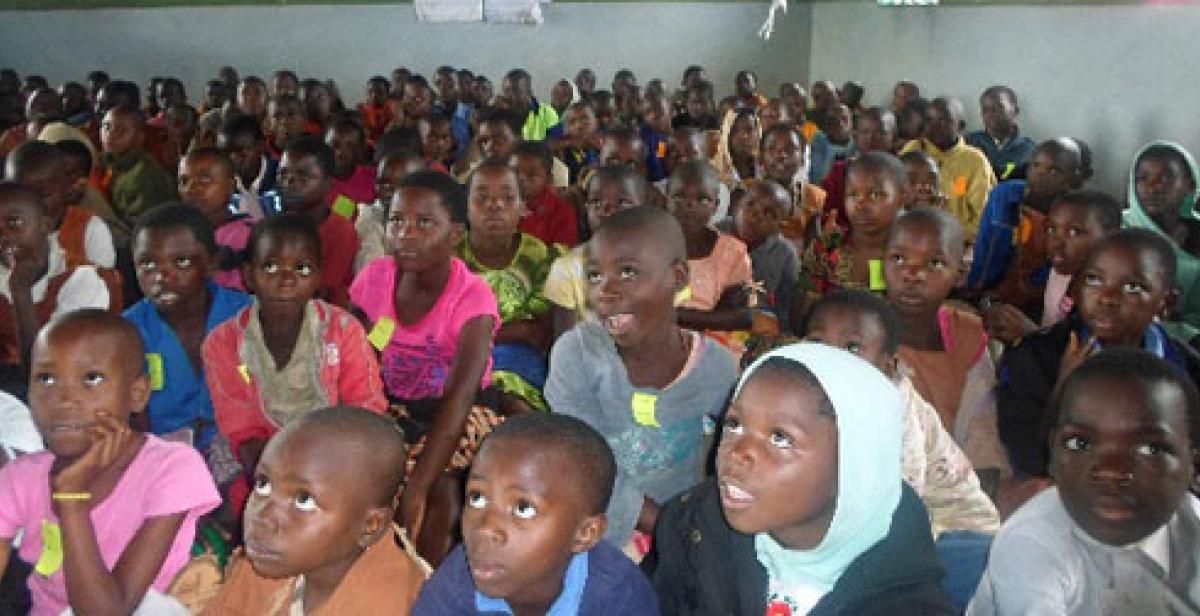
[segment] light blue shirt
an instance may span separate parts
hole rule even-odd
[[[588,578],[588,552],[582,552],[573,557],[566,571],[563,582],[563,590],[547,612],[547,616],[573,616],[578,613]],[[495,613],[514,614],[506,600],[489,597],[476,589],[475,594],[475,601],[476,609],[481,613]]]

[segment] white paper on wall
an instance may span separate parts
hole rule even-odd
[[[543,23],[544,19],[539,0],[484,0],[484,18],[486,22],[505,23],[513,23],[533,25],[539,25]]]
[[[414,6],[419,20],[435,22],[477,22],[483,20],[483,0],[414,0]]]

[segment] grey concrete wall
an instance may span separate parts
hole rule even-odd
[[[896,78],[910,78],[921,84],[923,95],[949,94],[964,98],[972,127],[979,127],[978,95],[985,86],[999,82],[1015,88],[1021,99],[1023,129],[1037,140],[1062,133],[1086,139],[1095,151],[1098,187],[1124,195],[1129,162],[1139,145],[1156,138],[1172,138],[1200,153],[1200,76],[1200,6],[995,7],[883,8],[870,3],[842,2],[813,5],[812,78],[859,79],[866,85],[869,102],[888,102]]]
[[[365,79],[403,64],[426,73],[443,64],[467,67],[497,79],[516,65],[529,69],[534,77],[535,94],[546,97],[553,79],[573,76],[580,67],[593,67],[606,85],[614,71],[625,66],[634,69],[643,83],[653,77],[663,78],[671,88],[689,63],[704,64],[717,84],[718,93],[732,91],[735,72],[746,67],[757,69],[764,86],[774,91],[778,81],[807,79],[811,6],[797,6],[777,21],[776,35],[767,43],[755,36],[766,15],[767,3],[672,3],[554,3],[546,8],[546,23],[540,27],[494,24],[429,24],[417,22],[412,4],[392,5],[180,8],[80,11],[0,12],[0,66],[13,66],[23,73],[43,73],[53,82],[82,78],[93,67],[145,84],[153,75],[170,74],[183,78],[194,102],[203,84],[223,64],[235,64],[243,74],[267,75],[277,68],[290,67],[303,75],[336,79],[349,103],[359,100]]]

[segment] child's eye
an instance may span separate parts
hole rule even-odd
[[[1069,227],[1066,233],[1067,237],[1074,238],[1082,235],[1082,230],[1077,227]]]
[[[1100,286],[1102,283],[1100,276],[1094,273],[1088,273],[1084,275],[1083,281],[1085,285],[1093,287]]]
[[[597,285],[602,284],[603,280],[603,276],[597,272],[592,271],[587,273],[587,278],[589,285]]]
[[[262,269],[265,273],[273,275],[278,273],[281,267],[275,262],[267,262],[263,264]]]
[[[138,268],[145,272],[151,272],[157,270],[157,264],[152,261],[143,261],[138,263]]]
[[[899,254],[894,254],[889,257],[893,264],[899,265],[903,265],[906,260],[904,256]]]
[[[312,265],[308,264],[300,264],[296,269],[297,274],[303,277],[308,277],[312,276],[315,271],[315,269]]]
[[[733,417],[729,417],[727,416],[722,423],[724,431],[733,434],[742,434],[742,426],[739,420]]]
[[[860,343],[851,341],[853,342],[848,342],[843,346],[844,350],[854,354],[861,354],[863,347]]]
[[[772,446],[782,449],[792,448],[793,444],[792,439],[783,432],[779,430],[774,430],[769,437],[769,441]]]
[[[187,269],[191,267],[192,263],[192,259],[189,257],[181,257],[174,260],[175,266],[179,269]]]
[[[105,376],[98,372],[88,372],[84,377],[84,384],[91,387],[97,386],[105,380]]]
[[[467,493],[466,503],[468,507],[475,509],[483,509],[487,504],[487,500],[479,490],[472,490]]]
[[[1086,438],[1076,435],[1072,435],[1063,440],[1063,445],[1067,450],[1079,452],[1090,450],[1090,443]]]
[[[625,281],[629,281],[634,280],[637,276],[637,270],[630,266],[623,266],[620,271],[620,278]]]
[[[271,485],[269,479],[261,475],[255,477],[253,489],[255,494],[261,497],[268,497],[271,493]]]
[[[418,221],[418,225],[420,228],[427,229],[433,226],[433,220],[429,218],[419,218]]]
[[[56,377],[48,373],[39,373],[34,376],[35,382],[40,385],[47,386],[54,385],[56,382]]]
[[[306,492],[301,492],[296,495],[294,501],[295,507],[299,510],[308,512],[315,511],[319,508],[314,496]]]
[[[513,509],[513,514],[517,517],[523,519],[533,519],[537,514],[537,508],[527,501],[522,500],[517,502]]]
[[[878,190],[871,190],[867,195],[868,200],[879,200],[885,197],[883,192]]]
[[[1146,288],[1143,284],[1136,282],[1127,282],[1122,285],[1122,292],[1128,294],[1139,294],[1145,292]]]
[[[929,260],[929,267],[932,269],[942,269],[946,267],[946,262],[940,259],[935,259]]]
[[[1158,443],[1142,443],[1135,447],[1135,452],[1139,455],[1151,457],[1173,453],[1169,447]]]

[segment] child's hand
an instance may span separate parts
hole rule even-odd
[[[91,442],[86,452],[52,477],[52,488],[54,492],[89,492],[94,479],[115,463],[137,436],[125,423],[105,413],[97,413],[96,424],[89,429]]]
[[[1098,350],[1098,340],[1093,337],[1085,343],[1080,343],[1077,333],[1071,332],[1068,344],[1060,361],[1057,383],[1059,387],[1073,371]]]
[[[9,282],[10,287],[15,290],[28,290],[47,272],[48,264],[46,259],[34,259],[26,256],[19,258],[5,259],[5,264],[11,271]]]

